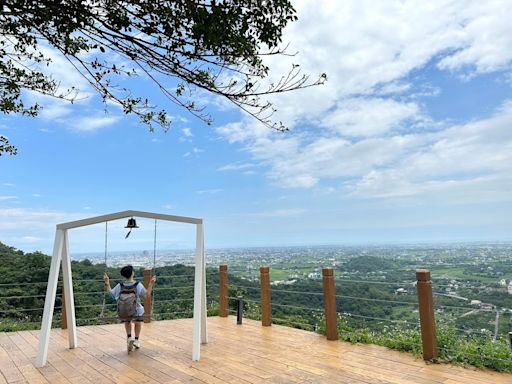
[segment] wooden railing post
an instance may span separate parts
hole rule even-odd
[[[227,265],[223,264],[219,266],[219,317],[228,317],[228,269]]]
[[[336,299],[335,295],[334,276],[332,268],[327,267],[322,269],[323,283],[323,287],[324,309],[326,325],[326,332],[327,340],[338,340],[337,323]]]
[[[270,283],[269,266],[261,266],[260,269],[260,288],[261,292],[260,296],[261,310],[261,314],[262,326],[272,326],[271,317],[271,304],[270,287]]]
[[[64,290],[62,287],[61,306],[61,318],[60,322],[61,326],[61,329],[67,329],[67,319],[65,301],[65,297]]]
[[[151,317],[152,313],[151,312],[152,309],[151,296],[146,296],[144,302],[144,320],[143,318],[144,323],[150,323],[151,321]],[[143,284],[146,289],[148,288],[151,280],[153,271],[152,268],[145,268],[143,274]]]
[[[425,269],[416,269],[417,289],[420,321],[423,356],[424,360],[430,360],[436,358],[438,354],[437,345],[434,311],[430,271]]]

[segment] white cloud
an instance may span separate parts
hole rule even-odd
[[[342,101],[335,111],[322,120],[322,124],[332,130],[338,131],[342,135],[346,136],[367,137],[383,134],[402,127],[404,123],[410,123],[421,119],[420,109],[417,104],[398,102],[392,99],[372,98],[359,98],[355,99],[349,99]]]
[[[195,192],[198,194],[215,194],[219,193],[223,191],[223,189],[209,189],[205,190],[199,190]]]
[[[192,128],[183,128],[181,131],[183,135],[183,136],[188,137],[192,137],[193,135],[191,129]]]
[[[463,125],[453,126],[443,131],[423,136],[423,143],[421,147],[401,158],[396,163],[386,164],[380,168],[375,167],[364,175],[353,187],[352,193],[362,196],[390,197],[442,192],[446,195],[448,190],[459,191],[459,199],[476,201],[491,200],[511,200],[510,191],[512,176],[512,136],[512,102],[506,102],[493,116]]]
[[[2,186],[10,187],[14,187],[16,185],[12,183],[9,183],[5,182],[7,183],[2,183]]]
[[[117,116],[81,116],[83,117],[73,118],[62,123],[68,127],[68,128],[74,131],[85,132],[92,132],[112,125],[119,121],[120,118]]]
[[[272,136],[244,141],[245,148],[257,162],[268,167],[268,177],[275,183],[283,187],[313,187],[323,179],[342,180],[345,188],[352,196],[369,197],[389,197],[423,195],[460,188],[466,192],[465,200],[492,196],[492,190],[497,199],[512,199],[507,192],[512,168],[512,102],[505,102],[491,117],[461,125],[449,126],[444,129],[378,137],[369,137],[359,140],[349,140],[331,133],[290,135],[278,138]],[[480,186],[486,184],[491,186],[485,190]],[[471,198],[471,189],[476,193]]]
[[[252,158],[252,163],[265,169],[270,180],[279,186],[310,188],[328,179],[336,182],[344,192],[359,197],[433,196],[441,190],[451,199],[459,200],[463,197],[453,191],[465,190],[464,200],[487,198],[508,199],[509,175],[512,170],[512,102],[507,102],[492,115],[466,124],[456,124],[431,119],[419,97],[437,97],[444,91],[416,74],[428,64],[437,65],[437,69],[467,76],[475,76],[483,72],[510,70],[512,62],[512,8],[507,1],[477,2],[466,0],[440,0],[424,3],[408,1],[396,2],[352,1],[318,3],[304,0],[294,3],[300,20],[288,27],[284,41],[291,42],[289,52],[300,52],[294,57],[269,57],[270,73],[285,74],[291,62],[299,62],[305,73],[327,72],[329,80],[325,85],[271,98],[279,112],[275,117],[292,128],[292,132],[283,134],[272,131],[247,118],[218,127],[217,132],[230,143],[241,145]],[[227,164],[226,169],[237,170],[235,165]]]
[[[32,243],[36,243],[41,241],[45,239],[42,238],[33,236],[23,236],[22,239],[27,242]]]
[[[16,196],[0,196],[0,201],[11,200],[19,198]]]
[[[0,207],[0,231],[2,234],[2,242],[11,246],[28,251],[37,249],[50,254],[54,238],[56,225],[60,223],[77,220],[83,218],[83,213],[79,213],[40,209],[24,208],[4,208]]]
[[[510,49],[512,40],[512,25],[510,21],[512,17],[511,4],[507,1],[479,2],[470,1],[467,7],[461,8],[459,17],[464,20],[460,28],[460,33],[459,43],[452,53],[441,59],[439,63],[439,69],[456,70],[469,68],[470,72],[484,73],[509,68],[512,60],[512,50]]]
[[[56,224],[69,221],[80,219],[80,214],[48,210],[24,208],[0,208],[0,229],[4,231],[22,229],[45,230],[45,232],[54,232]]]
[[[217,169],[219,171],[228,171],[245,170],[250,169],[255,167],[256,165],[252,163],[246,163],[236,162],[238,163],[233,163],[227,164]]]
[[[188,157],[193,154],[198,155],[200,153],[206,152],[205,151],[205,150],[198,148],[194,147],[192,150],[192,151],[187,152],[182,156],[187,157]]]
[[[44,107],[38,115],[43,119],[48,120],[61,119],[69,115],[73,112],[73,106],[69,102],[61,101],[54,101],[44,105]]]

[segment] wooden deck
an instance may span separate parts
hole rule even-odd
[[[127,355],[123,325],[118,324],[99,326],[78,327],[79,348],[72,350],[67,349],[67,332],[59,329],[52,330],[47,366],[40,369],[34,367],[39,331],[26,331],[0,334],[0,383],[184,383],[314,383],[383,383],[508,384],[512,384],[512,375],[452,366],[444,364],[428,364],[407,354],[372,345],[355,345],[343,342],[329,341],[317,334],[281,326],[261,327],[259,322],[245,320],[243,325],[236,325],[236,318],[208,318],[209,344],[201,346],[201,362],[191,362],[192,319],[161,321],[144,324],[141,349]]]

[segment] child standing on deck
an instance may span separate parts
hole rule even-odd
[[[153,276],[150,282],[147,290],[143,285],[134,279],[135,277],[134,269],[130,264],[121,269],[120,273],[126,280],[124,283],[119,283],[112,289],[110,285],[109,277],[105,271],[104,282],[106,291],[117,301],[122,293],[133,292],[136,298],[136,315],[130,318],[120,320],[124,322],[127,338],[127,347],[128,353],[132,351],[135,346],[136,349],[140,348],[140,343],[139,339],[141,331],[144,312],[144,309],[141,303],[141,299],[150,298],[152,288],[156,280],[156,276]],[[135,339],[132,339],[132,320],[134,323]]]

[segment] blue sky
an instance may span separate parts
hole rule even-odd
[[[129,209],[158,212],[205,218],[206,247],[409,242],[483,241],[512,241],[512,43],[511,8],[504,2],[436,1],[425,4],[401,2],[381,4],[343,1],[319,5],[311,1],[296,1],[299,21],[288,28],[284,39],[298,55],[292,58],[273,58],[268,63],[275,78],[287,71],[292,62],[299,62],[304,71],[313,75],[326,71],[329,80],[324,86],[270,98],[279,110],[276,118],[286,122],[291,131],[283,134],[269,130],[222,101],[201,93],[197,95],[215,120],[211,127],[172,105],[163,104],[175,118],[171,131],[150,133],[132,117],[123,116],[117,108],[110,105],[108,115],[89,87],[56,56],[53,69],[64,85],[78,85],[85,99],[72,105],[27,94],[45,107],[39,118],[1,116],[0,131],[20,148],[17,156],[0,156],[0,241],[27,251],[51,251],[56,223]],[[161,248],[181,248],[193,245],[193,231],[182,226],[162,225],[158,233]],[[112,224],[112,241],[116,249],[144,247],[153,240],[149,221],[128,244],[122,241],[123,223]],[[73,233],[73,252],[102,251],[102,227]],[[155,100],[164,102],[143,78],[127,80],[134,89],[146,92]]]

